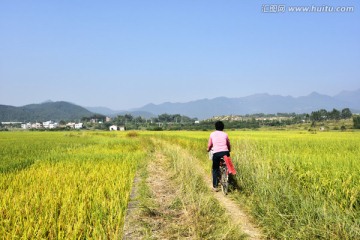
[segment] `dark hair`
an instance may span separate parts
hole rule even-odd
[[[221,131],[223,131],[224,127],[224,123],[222,121],[219,121],[215,122],[215,129]]]

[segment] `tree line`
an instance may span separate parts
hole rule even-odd
[[[360,129],[360,116],[354,115],[348,107],[338,111],[335,107],[332,111],[329,111],[322,109],[308,113],[299,114],[293,113],[285,113],[267,114],[261,113],[231,116],[222,116],[200,121],[196,118],[193,118],[179,114],[163,114],[150,118],[146,118],[139,116],[132,116],[131,114],[119,115],[110,120],[105,115],[99,114],[95,114],[81,118],[81,122],[84,123],[84,129],[94,129],[109,130],[110,125],[122,126],[129,130],[152,130],[156,131],[167,130],[210,130],[214,129],[214,123],[218,120],[222,120],[226,125],[226,129],[257,129],[263,127],[283,127],[289,125],[307,123],[314,127],[317,122],[336,121],[353,118],[353,128]],[[19,126],[3,126],[0,122],[0,130],[7,130],[8,127],[21,127]],[[60,127],[52,130],[67,130],[67,127]],[[60,126],[64,126],[67,121],[59,121]]]
[[[122,126],[129,130],[153,130],[157,131],[162,130],[210,130],[214,128],[214,124],[217,120],[221,120],[225,122],[228,129],[255,129],[266,126],[271,127],[278,127],[295,124],[304,123],[312,123],[333,120],[350,119],[353,115],[349,108],[345,108],[341,110],[334,109],[330,111],[323,109],[306,114],[286,113],[269,114],[259,113],[233,117],[225,116],[199,121],[198,119],[178,114],[162,114],[152,118],[144,118],[139,116],[135,117],[129,114],[115,116],[110,122],[105,122],[106,116],[97,114],[92,116],[81,119],[85,122],[85,128],[108,129],[112,125]],[[96,123],[89,123],[90,120],[95,118],[100,121]],[[356,115],[354,118],[354,129],[358,126],[356,120]]]
[[[310,116],[310,120],[313,121],[318,121],[335,120],[348,119],[352,117],[352,113],[350,109],[349,108],[345,108],[340,111],[334,108],[332,111],[328,112],[327,110],[323,109],[317,111],[313,111]]]

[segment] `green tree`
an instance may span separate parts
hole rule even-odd
[[[133,117],[131,114],[127,114],[123,115],[119,115],[114,118],[113,121],[114,124],[119,125],[131,124],[134,118]]]
[[[344,119],[348,119],[352,117],[352,113],[349,108],[344,108],[343,110],[342,108],[341,114],[341,118]]]
[[[353,119],[353,124],[355,129],[360,129],[360,116],[354,116]]]
[[[159,123],[160,122],[172,122],[173,119],[171,115],[167,114],[162,114],[158,116]]]
[[[328,113],[329,118],[335,120],[340,120],[341,116],[341,115],[340,111],[334,108],[331,112]]]
[[[327,120],[328,118],[329,113],[326,111],[328,110],[322,109],[320,110],[319,111],[321,116],[321,120]]]
[[[132,122],[133,118],[134,117],[130,114],[125,114],[125,116],[124,117],[126,122]]]
[[[99,114],[92,114],[94,115],[82,117],[81,120],[83,122],[88,122],[93,119],[94,120],[96,120],[96,122],[100,121],[104,122],[106,118],[106,116]]]
[[[321,121],[321,115],[320,111],[313,111],[312,113],[311,111],[310,120],[314,122],[317,121]]]

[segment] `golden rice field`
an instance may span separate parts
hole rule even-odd
[[[121,239],[125,212],[137,164],[144,158],[145,154],[138,139],[127,138],[123,135],[116,135],[108,133],[88,133],[76,132],[72,133],[46,132],[8,132],[0,134],[0,239]]]
[[[124,133],[96,132],[0,132],[0,236],[4,239],[30,239],[34,238],[61,239],[121,239],[125,212],[136,169],[139,163],[146,161],[148,143],[152,139],[160,139],[171,145],[177,145],[189,151],[209,173],[211,164],[207,157],[206,150],[207,139],[210,132],[139,132],[137,137],[129,137]],[[234,188],[229,198],[246,204],[252,214],[261,226],[266,237],[280,239],[360,239],[360,132],[323,132],[315,134],[297,131],[228,131],[233,150],[231,155],[238,173],[234,180]]]
[[[278,239],[360,239],[360,132],[324,132],[316,134],[294,131],[228,131],[233,150],[231,155],[238,172],[235,180],[237,187],[236,192],[230,196],[238,201],[247,203],[251,211],[263,228],[267,236]],[[209,132],[187,133],[163,135],[169,141],[176,142],[189,149],[193,149],[195,154],[203,161],[203,166],[210,170],[210,163],[204,155],[206,142]]]

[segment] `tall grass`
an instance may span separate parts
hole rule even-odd
[[[331,239],[355,239],[360,238],[360,150],[359,146],[360,136],[359,132],[347,132],[339,133],[327,132],[315,134],[310,134],[306,132],[287,132],[261,131],[253,132],[243,131],[239,132],[229,131],[229,135],[233,146],[232,158],[238,171],[235,181],[240,188],[229,196],[240,201],[245,201],[269,237],[279,239],[312,239],[316,238]],[[205,153],[209,132],[184,132],[180,133],[163,133],[163,138],[170,142],[192,150],[193,154],[199,157],[203,167],[210,170],[210,163]]]
[[[238,180],[249,203],[252,207],[254,213],[265,228],[270,236],[277,238],[295,238],[308,239],[313,238],[336,239],[354,239],[360,237],[360,178],[359,174],[360,166],[360,150],[358,146],[360,135],[356,133],[324,133],[320,134],[278,133],[271,132],[254,134],[237,140],[235,147],[239,149],[234,158],[240,173]]]
[[[11,133],[1,133],[0,144],[1,167],[2,171],[0,175],[0,236],[4,239],[84,239],[88,238],[103,239],[112,239],[121,238],[125,212],[133,179],[138,162],[145,157],[145,153],[138,138],[128,138],[124,135],[103,133],[58,133],[15,132]],[[19,163],[29,163],[26,167],[19,168]]]

